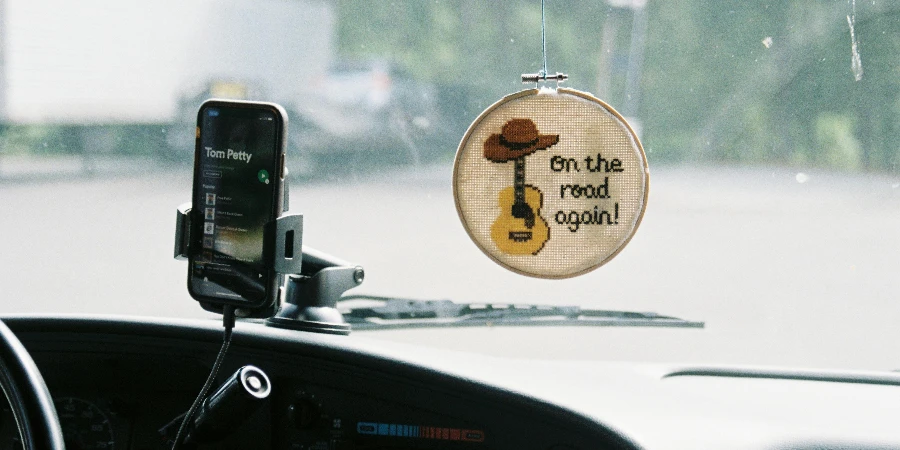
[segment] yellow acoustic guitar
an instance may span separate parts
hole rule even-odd
[[[502,212],[491,226],[491,237],[502,252],[512,255],[536,255],[550,238],[548,223],[539,215],[543,200],[541,191],[532,185],[525,185],[524,178],[524,156],[516,159],[515,164],[515,181],[514,186],[507,187],[500,192],[498,202]]]

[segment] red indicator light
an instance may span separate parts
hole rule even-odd
[[[447,428],[427,426],[416,427],[418,432],[413,431],[411,437],[418,437],[426,439],[433,439],[454,441],[477,442],[485,442],[485,434],[483,430],[478,430],[451,428]]]

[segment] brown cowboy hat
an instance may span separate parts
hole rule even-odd
[[[500,134],[493,134],[484,142],[484,157],[493,162],[504,162],[531,154],[538,150],[543,150],[559,142],[559,135],[540,135],[533,121],[529,119],[515,118],[505,123]]]

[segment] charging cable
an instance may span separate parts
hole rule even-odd
[[[231,342],[233,328],[235,324],[235,314],[234,307],[226,305],[223,309],[223,313],[224,337],[222,346],[217,356],[209,376],[206,381],[199,394],[184,417],[180,426],[171,450],[176,450],[182,445],[187,433],[190,424],[191,424],[199,406],[203,403],[218,373]]]

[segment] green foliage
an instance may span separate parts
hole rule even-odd
[[[0,155],[19,155],[23,154],[50,155],[91,153],[96,154],[107,154],[172,157],[166,141],[166,127],[157,125],[130,124],[132,125],[15,125],[3,127],[0,131]],[[89,143],[91,148],[85,148],[85,143]]]
[[[852,12],[848,3],[799,0],[788,2],[751,2],[692,0],[647,0],[647,16],[637,114],[651,162],[701,161],[740,164],[779,164],[826,167],[844,170],[900,170],[900,2],[858,2],[855,26],[864,75],[856,82],[851,69],[851,40],[847,17]],[[505,94],[522,89],[520,75],[542,69],[540,0],[406,0],[400,1],[336,0],[337,40],[340,56],[347,58],[383,59],[399,66],[418,80],[434,85],[442,112],[438,154],[451,154],[469,123],[485,108]],[[595,0],[546,0],[548,71],[569,73],[567,86],[591,92],[623,111],[635,12]],[[165,153],[165,129],[149,125],[126,125],[102,127],[42,126],[8,126],[0,131],[0,153],[80,153],[87,133],[123,154]]]
[[[842,115],[830,113],[826,113],[819,116],[816,121],[815,130],[816,146],[821,152],[820,159],[830,166],[854,170],[860,167],[862,156],[861,145],[854,133],[854,118],[846,114]]]
[[[789,2],[754,2],[687,0],[649,0],[638,118],[643,122],[645,147],[653,148],[652,161],[708,160],[747,164],[817,165],[842,169],[896,170],[900,161],[900,20],[900,5],[858,3],[856,29],[864,72],[862,81],[855,81],[850,67],[851,53],[847,3],[804,0]],[[502,95],[520,89],[519,74],[541,69],[539,0],[488,2],[474,0],[378,2],[339,0],[338,44],[343,55],[387,58],[404,66],[417,78],[437,84],[449,113],[464,123]],[[547,0],[547,45],[549,70],[569,73],[571,87],[594,92],[621,109],[633,13],[629,10],[611,7],[604,2]],[[614,37],[604,43],[604,28]]]
[[[0,151],[6,155],[39,154],[37,155],[52,154],[62,154],[71,153],[77,150],[72,147],[72,143],[77,141],[75,131],[70,128],[48,125],[41,126],[37,125],[15,125],[3,127],[0,133]]]

